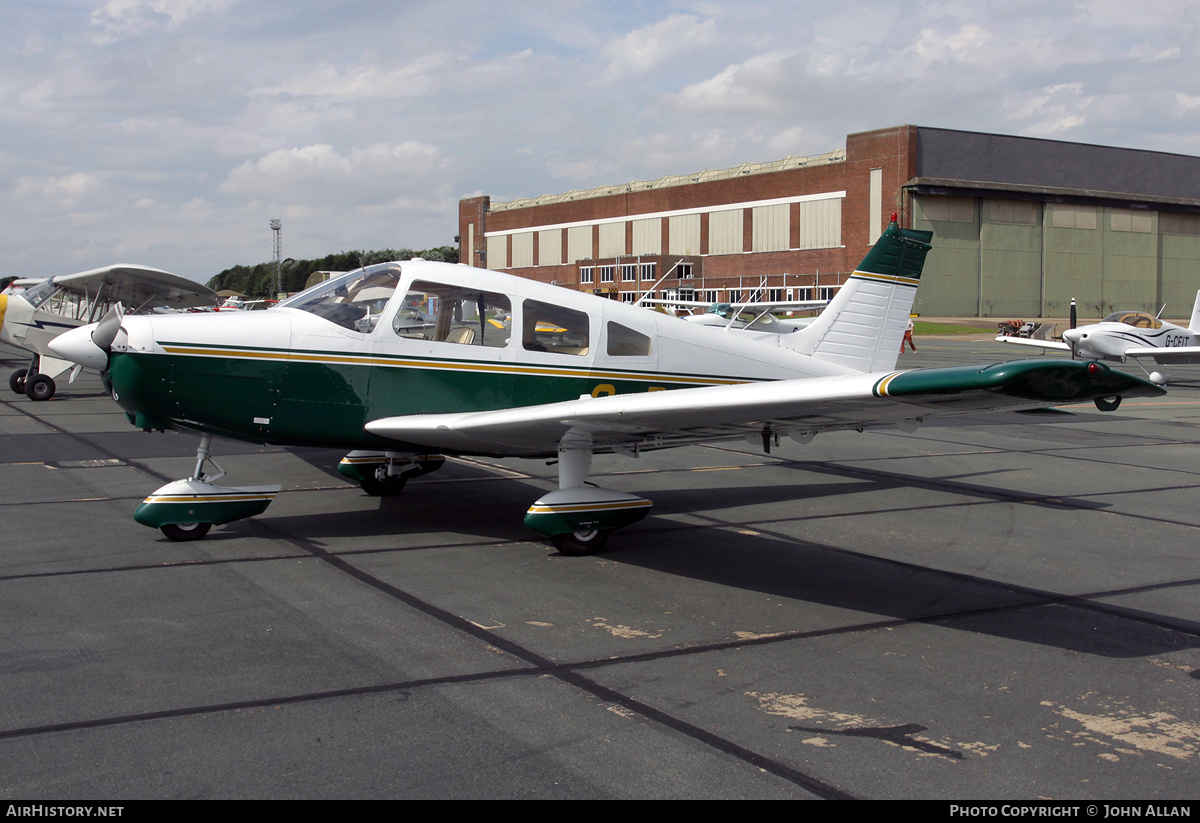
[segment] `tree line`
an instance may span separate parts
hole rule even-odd
[[[458,247],[443,246],[419,251],[408,249],[387,249],[371,251],[343,251],[320,258],[307,260],[285,259],[280,268],[282,293],[294,293],[302,290],[310,276],[316,271],[348,271],[381,262],[402,261],[418,257],[433,261],[457,263],[459,259]],[[262,298],[274,296],[275,289],[276,264],[272,261],[250,266],[234,266],[219,273],[208,281],[207,285],[215,291],[230,290],[249,297]]]

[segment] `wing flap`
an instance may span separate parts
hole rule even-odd
[[[1100,364],[1057,360],[1016,362],[988,366],[798,379],[610,396],[491,411],[387,417],[366,424],[372,434],[411,445],[458,453],[551,455],[564,435],[572,430],[590,433],[598,451],[637,444],[652,447],[740,438],[752,434],[800,433],[893,426],[902,421],[985,411],[1034,409],[1110,396],[1156,396],[1165,392],[1155,385]]]

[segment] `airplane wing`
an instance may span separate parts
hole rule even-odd
[[[1044,350],[1050,350],[1070,352],[1071,348],[1068,343],[1039,339],[1011,337],[1000,335],[995,338],[995,342],[999,342],[1030,347],[1040,348]]]
[[[54,277],[55,284],[91,299],[96,297],[100,289],[104,288],[103,297],[111,303],[120,302],[131,311],[141,311],[157,307],[186,308],[216,305],[218,299],[215,292],[206,286],[181,276],[157,269],[138,265],[118,264],[80,273]]]
[[[653,448],[760,436],[765,447],[787,434],[803,441],[815,432],[899,426],[910,431],[929,418],[1001,410],[1024,410],[1104,398],[1161,395],[1164,389],[1099,363],[1054,360],[1012,362],[992,365],[784,380],[611,396],[493,411],[401,416],[368,422],[367,431],[413,446],[452,453],[545,455],[555,453],[560,440],[569,432],[590,434],[596,451]]]
[[[1159,365],[1180,364],[1191,364],[1200,363],[1200,347],[1133,347],[1126,349],[1124,353],[1126,357],[1143,358],[1151,358]]]

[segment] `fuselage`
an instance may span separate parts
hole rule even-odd
[[[593,396],[850,373],[851,369],[739,334],[701,327],[649,310],[500,273],[440,263],[413,261],[373,266],[319,285],[267,312],[126,317],[109,355],[105,380],[116,401],[144,428],[180,427],[251,441],[352,448],[397,448],[397,443],[366,433],[364,424],[383,417],[523,407]]]
[[[1188,329],[1163,321],[1155,320],[1148,315],[1139,315],[1149,319],[1145,326],[1136,326],[1126,322],[1105,320],[1094,324],[1064,331],[1063,340],[1072,346],[1075,356],[1080,359],[1101,359],[1113,361],[1124,361],[1128,349],[1141,347],[1178,348],[1198,345],[1196,335]]]

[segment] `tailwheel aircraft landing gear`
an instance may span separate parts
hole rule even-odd
[[[31,400],[38,401],[45,401],[49,400],[54,396],[56,389],[56,385],[54,380],[48,376],[43,374],[37,374],[25,380],[25,393]]]
[[[161,532],[173,542],[188,542],[202,539],[210,530],[212,523],[183,523],[179,524],[165,524],[160,527]]]

